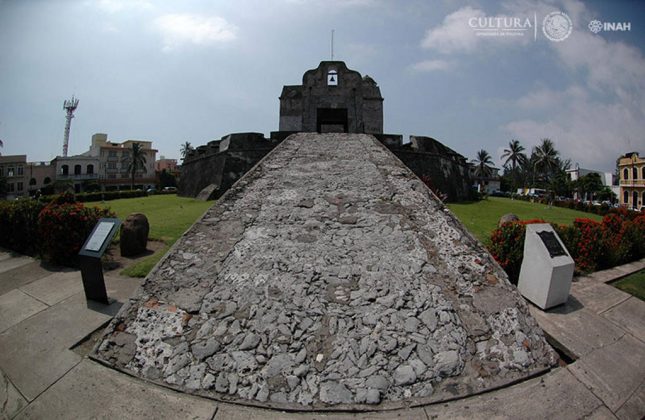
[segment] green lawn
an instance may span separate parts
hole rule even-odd
[[[640,299],[645,301],[645,270],[642,270],[615,282],[611,285],[616,287],[623,291],[639,298]]]
[[[539,218],[551,223],[562,224],[570,224],[577,218],[588,218],[600,221],[602,217],[593,214],[557,207],[550,207],[544,204],[540,204],[500,197],[490,197],[480,202],[447,204],[449,208],[469,230],[473,234],[482,242],[487,242],[491,233],[497,226],[501,216],[508,213],[512,213],[516,215],[522,220]]]
[[[142,261],[123,270],[122,274],[137,277],[144,277],[161,258],[169,248],[213,203],[189,198],[178,197],[174,195],[154,195],[146,197],[114,200],[98,204],[109,208],[116,213],[118,218],[124,220],[130,213],[144,213],[148,219],[150,226],[149,238],[163,241],[167,245],[163,249]],[[90,205],[95,203],[87,203]]]

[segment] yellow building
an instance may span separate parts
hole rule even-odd
[[[640,209],[645,206],[645,158],[640,158],[638,152],[630,152],[619,158],[618,164],[620,180],[620,203],[630,209]]]

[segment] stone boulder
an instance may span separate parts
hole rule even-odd
[[[128,216],[122,224],[120,230],[120,250],[122,256],[135,256],[145,252],[147,243],[149,231],[149,223],[147,218],[144,214],[138,213],[133,213]]]
[[[521,220],[515,214],[510,213],[503,215],[500,219],[498,225],[498,227],[501,227],[503,224]]]

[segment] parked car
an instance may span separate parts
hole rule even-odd
[[[151,187],[146,190],[146,192],[149,194],[155,194],[157,192],[156,188],[152,187]]]
[[[168,186],[169,187],[164,187],[163,190],[165,192],[176,192],[177,190],[177,188],[176,187]]]

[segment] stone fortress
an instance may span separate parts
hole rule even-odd
[[[371,78],[348,68],[343,61],[322,61],[316,69],[305,71],[301,85],[284,85],[280,98],[279,131],[271,132],[268,139],[261,133],[237,133],[228,135],[199,147],[187,154],[183,163],[179,189],[179,195],[208,199],[219,198],[241,177],[288,136],[299,132],[340,133],[363,133],[372,135],[385,145],[409,168],[435,190],[445,194],[449,201],[458,201],[472,198],[470,173],[466,158],[433,138],[422,136],[410,136],[410,142],[404,145],[402,135],[383,133],[383,98],[376,82]]]
[[[410,162],[426,163],[445,175],[460,167],[460,156],[431,139],[414,137],[411,146],[400,145],[400,137],[377,133],[345,133],[349,131],[383,131],[380,94],[376,85],[337,62],[323,62],[319,68],[305,74],[303,87],[284,89],[281,127],[331,132],[275,132],[269,140],[258,134],[233,134],[200,150],[187,159],[188,168],[213,169],[206,194],[221,197],[180,239],[152,270],[139,290],[120,310],[100,338],[90,357],[111,367],[160,385],[221,401],[288,410],[385,410],[451,400],[499,388],[545,372],[557,363],[557,354],[551,349],[527,305],[499,265],[412,171]],[[342,88],[346,76],[352,84]]]

